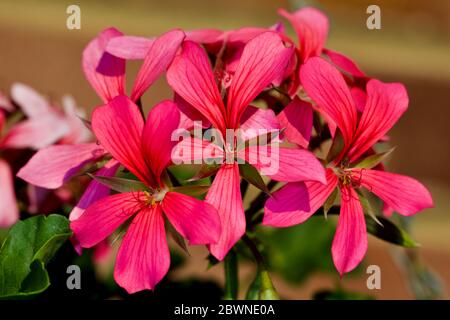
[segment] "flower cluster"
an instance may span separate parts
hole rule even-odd
[[[106,29],[88,44],[83,54],[83,69],[87,79],[104,104],[94,109],[91,121],[85,121],[98,142],[89,143],[78,139],[41,149],[19,172],[17,176],[36,186],[52,189],[60,187],[77,173],[86,172],[93,178],[70,216],[75,242],[85,249],[97,245],[122,226],[128,227],[117,255],[114,275],[117,283],[131,293],[155,287],[168,271],[170,262],[166,233],[169,229],[187,239],[189,243],[206,245],[215,258],[221,261],[245,233],[251,217],[245,215],[241,189],[241,178],[263,190],[263,226],[286,227],[304,222],[321,208],[340,203],[339,219],[331,250],[335,267],[341,275],[354,269],[362,260],[368,247],[363,201],[367,191],[379,197],[385,205],[385,215],[393,211],[407,216],[433,206],[432,198],[424,186],[412,178],[387,172],[381,162],[385,154],[376,153],[375,145],[388,139],[386,135],[408,107],[408,95],[401,83],[384,83],[368,76],[348,57],[324,47],[328,32],[328,19],[315,8],[304,8],[293,13],[279,11],[290,23],[299,39],[293,41],[280,23],[268,28],[249,27],[226,31],[211,29],[185,31],[177,29],[153,38],[128,36],[113,28]],[[163,73],[173,93],[171,99],[160,101],[146,116],[140,98]],[[201,164],[199,173],[189,181],[178,181],[169,169],[181,163]],[[127,60],[143,60],[129,95],[124,88]],[[192,133],[197,122],[201,123],[200,133],[211,128],[215,130],[214,138]],[[276,191],[271,191],[275,183],[265,184],[261,176],[283,184]],[[189,134],[174,140],[174,132],[181,129]],[[190,182],[205,178],[212,182],[206,186]],[[245,132],[239,137],[228,134],[229,130]],[[212,158],[225,160],[212,165],[207,161]],[[1,176],[7,176],[5,164],[1,163]],[[2,147],[12,140],[7,136],[2,143]],[[274,162],[276,170],[267,170]],[[269,133],[260,135],[261,128]]]

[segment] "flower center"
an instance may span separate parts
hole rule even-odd
[[[168,190],[166,189],[157,189],[159,190],[149,191],[145,191],[143,192],[145,197],[144,201],[147,206],[155,207],[157,205],[163,200]]]

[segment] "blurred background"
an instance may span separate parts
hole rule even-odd
[[[89,110],[101,103],[84,78],[81,68],[81,53],[87,42],[105,27],[113,26],[128,34],[147,36],[157,35],[169,29],[178,27],[183,29],[212,28],[228,29],[249,26],[269,26],[281,20],[276,11],[281,6],[291,11],[305,5],[312,5],[323,10],[329,17],[331,26],[327,47],[352,57],[367,74],[385,81],[403,82],[409,88],[410,108],[391,133],[392,144],[398,146],[388,166],[391,170],[417,178],[429,186],[435,201],[435,208],[421,213],[414,219],[410,231],[421,246],[419,252],[405,254],[401,249],[395,248],[371,237],[366,265],[375,264],[381,266],[382,276],[381,290],[367,290],[365,268],[340,281],[336,272],[328,272],[329,266],[324,266],[313,249],[319,245],[329,248],[328,239],[315,239],[313,231],[307,238],[312,244],[302,242],[302,236],[311,232],[311,225],[287,230],[297,242],[291,245],[290,255],[281,254],[275,245],[271,249],[276,257],[274,281],[282,297],[290,299],[308,299],[319,291],[340,288],[364,293],[377,298],[394,299],[416,298],[422,281],[430,285],[429,290],[442,292],[441,297],[448,298],[446,287],[450,288],[450,153],[448,136],[450,113],[450,2],[437,0],[420,1],[404,0],[289,1],[285,0],[174,0],[156,1],[130,0],[78,1],[0,1],[0,91],[7,93],[13,82],[20,81],[55,99],[66,93],[72,94],[80,105]],[[223,282],[222,270],[219,266],[207,270],[206,251],[202,248],[191,248],[191,256],[170,276],[176,279],[191,277]],[[81,7],[81,30],[66,29],[66,7],[75,3]],[[381,7],[381,30],[367,30],[366,25],[366,9],[372,3]],[[159,82],[143,98],[148,106],[171,95],[163,80]],[[246,287],[251,280],[252,264],[244,261],[241,270],[242,287]],[[404,268],[403,259],[411,259],[417,268],[427,272],[417,275]],[[130,64],[129,87],[139,64]],[[294,34],[286,22],[288,33]],[[288,259],[293,265],[284,265]]]

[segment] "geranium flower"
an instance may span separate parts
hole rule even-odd
[[[408,97],[404,86],[398,83],[386,84],[374,79],[367,83],[367,100],[360,117],[357,112],[356,104],[343,77],[336,68],[321,58],[315,57],[309,59],[301,69],[301,81],[310,98],[317,104],[317,109],[335,122],[342,135],[344,146],[342,150],[328,166],[326,171],[327,181],[326,185],[315,182],[304,182],[290,183],[275,193],[266,203],[263,224],[272,226],[285,227],[304,222],[322,206],[337,186],[341,193],[341,209],[332,248],[332,253],[334,264],[341,275],[354,269],[363,258],[367,249],[367,237],[363,209],[357,193],[358,188],[365,188],[379,197],[391,208],[400,214],[409,216],[434,205],[429,191],[419,182],[413,178],[376,169],[355,167],[360,158],[381,139],[407,109]]]
[[[191,41],[184,41],[182,53],[176,57],[167,71],[167,80],[175,92],[207,118],[214,128],[220,132],[222,140],[225,141],[227,128],[235,130],[245,123],[256,129],[276,129],[278,125],[272,110],[247,109],[255,97],[284,72],[292,54],[292,49],[284,46],[279,36],[273,32],[266,32],[249,41],[245,47],[228,90],[224,91],[223,86],[219,89],[215,81],[214,74],[205,51],[197,44]],[[208,154],[213,153],[222,158],[231,159],[223,164],[218,172],[206,197],[206,201],[214,205],[218,210],[222,224],[222,231],[218,243],[210,245],[209,249],[217,259],[222,260],[230,249],[245,232],[246,224],[239,184],[240,177],[238,163],[233,159],[238,158],[246,160],[250,158],[258,160],[252,163],[258,170],[263,170],[267,154],[271,154],[279,164],[279,169],[270,177],[282,181],[296,181],[308,179],[324,181],[323,168],[316,158],[306,150],[300,149],[281,148],[277,149],[267,146],[268,152],[264,155],[257,146],[250,146],[238,152],[233,142],[223,149],[196,139],[186,139],[180,144],[195,149],[185,160],[194,160],[202,156],[202,149],[209,149]],[[253,110],[253,116],[245,118],[246,110]],[[222,99],[221,91],[228,98],[225,105]]]
[[[175,191],[163,180],[163,172],[170,163],[171,152],[174,144],[171,140],[172,132],[179,127],[180,115],[175,104],[169,101],[162,102],[152,109],[145,124],[138,107],[126,96],[118,96],[104,106],[98,108],[94,111],[92,119],[92,128],[98,140],[111,155],[138,178],[146,186],[145,190],[122,193],[103,198],[90,205],[80,217],[71,223],[71,228],[82,247],[92,247],[107,237],[122,224],[132,217],[132,221],[123,240],[117,256],[114,275],[117,283],[131,293],[146,289],[153,289],[168,271],[170,259],[164,226],[164,215],[169,220],[176,230],[193,244],[210,244],[216,242],[220,233],[220,221],[216,209],[208,203]]]

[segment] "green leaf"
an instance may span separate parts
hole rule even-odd
[[[189,253],[186,242],[182,235],[175,229],[168,219],[165,219],[165,222],[166,228],[168,232],[177,245],[187,254],[189,255]]]
[[[367,232],[385,241],[401,246],[410,248],[419,246],[411,237],[408,233],[399,227],[389,220],[382,217],[378,217],[379,221],[382,225],[373,220],[370,216],[365,215],[365,217]]]
[[[335,159],[342,151],[344,149],[345,145],[344,141],[343,136],[339,129],[337,129],[335,133],[334,139],[327,156],[326,159],[328,163]]]
[[[363,209],[363,212],[367,214],[370,217],[377,223],[381,226],[383,226],[383,225],[378,218],[373,209],[368,199],[362,192],[362,191],[355,189],[356,193],[358,194],[359,200]]]
[[[150,189],[143,183],[141,181],[122,178],[114,177],[98,176],[87,173],[90,177],[98,182],[107,186],[113,190],[119,192],[134,192],[148,190]]]
[[[239,164],[239,170],[241,177],[251,184],[258,188],[260,190],[269,195],[270,195],[270,191],[267,187],[263,179],[256,168],[248,163],[243,163],[245,164]]]
[[[282,276],[285,281],[294,284],[299,284],[308,278],[308,276],[315,272],[326,272],[335,273],[335,269],[333,264],[330,250],[335,229],[334,221],[330,219],[326,220],[320,219],[309,219],[303,223],[292,227],[277,229],[257,228],[258,237],[264,245],[265,249],[264,256],[270,270]]]
[[[382,153],[372,155],[365,158],[351,165],[351,167],[358,168],[362,168],[369,169],[373,168],[386,159],[387,155],[388,156],[394,151],[395,147],[387,151]]]
[[[195,181],[207,178],[213,175],[221,168],[221,164],[212,163],[214,164],[202,164],[195,175],[187,181],[190,181],[188,182]]]
[[[174,187],[170,188],[170,191],[181,193],[192,196],[197,196],[205,194],[208,190],[210,186],[204,185],[186,185],[182,186]]]
[[[327,218],[327,215],[330,209],[331,209],[335,202],[338,194],[338,188],[335,188],[325,202],[323,206],[323,210],[325,218]]]
[[[54,256],[61,246],[71,235],[68,219],[64,216],[52,214],[46,217],[42,215],[32,217],[22,221],[17,222],[10,230],[0,250],[0,298],[12,298],[29,297],[42,292],[50,285],[49,277],[45,268],[45,264]]]

